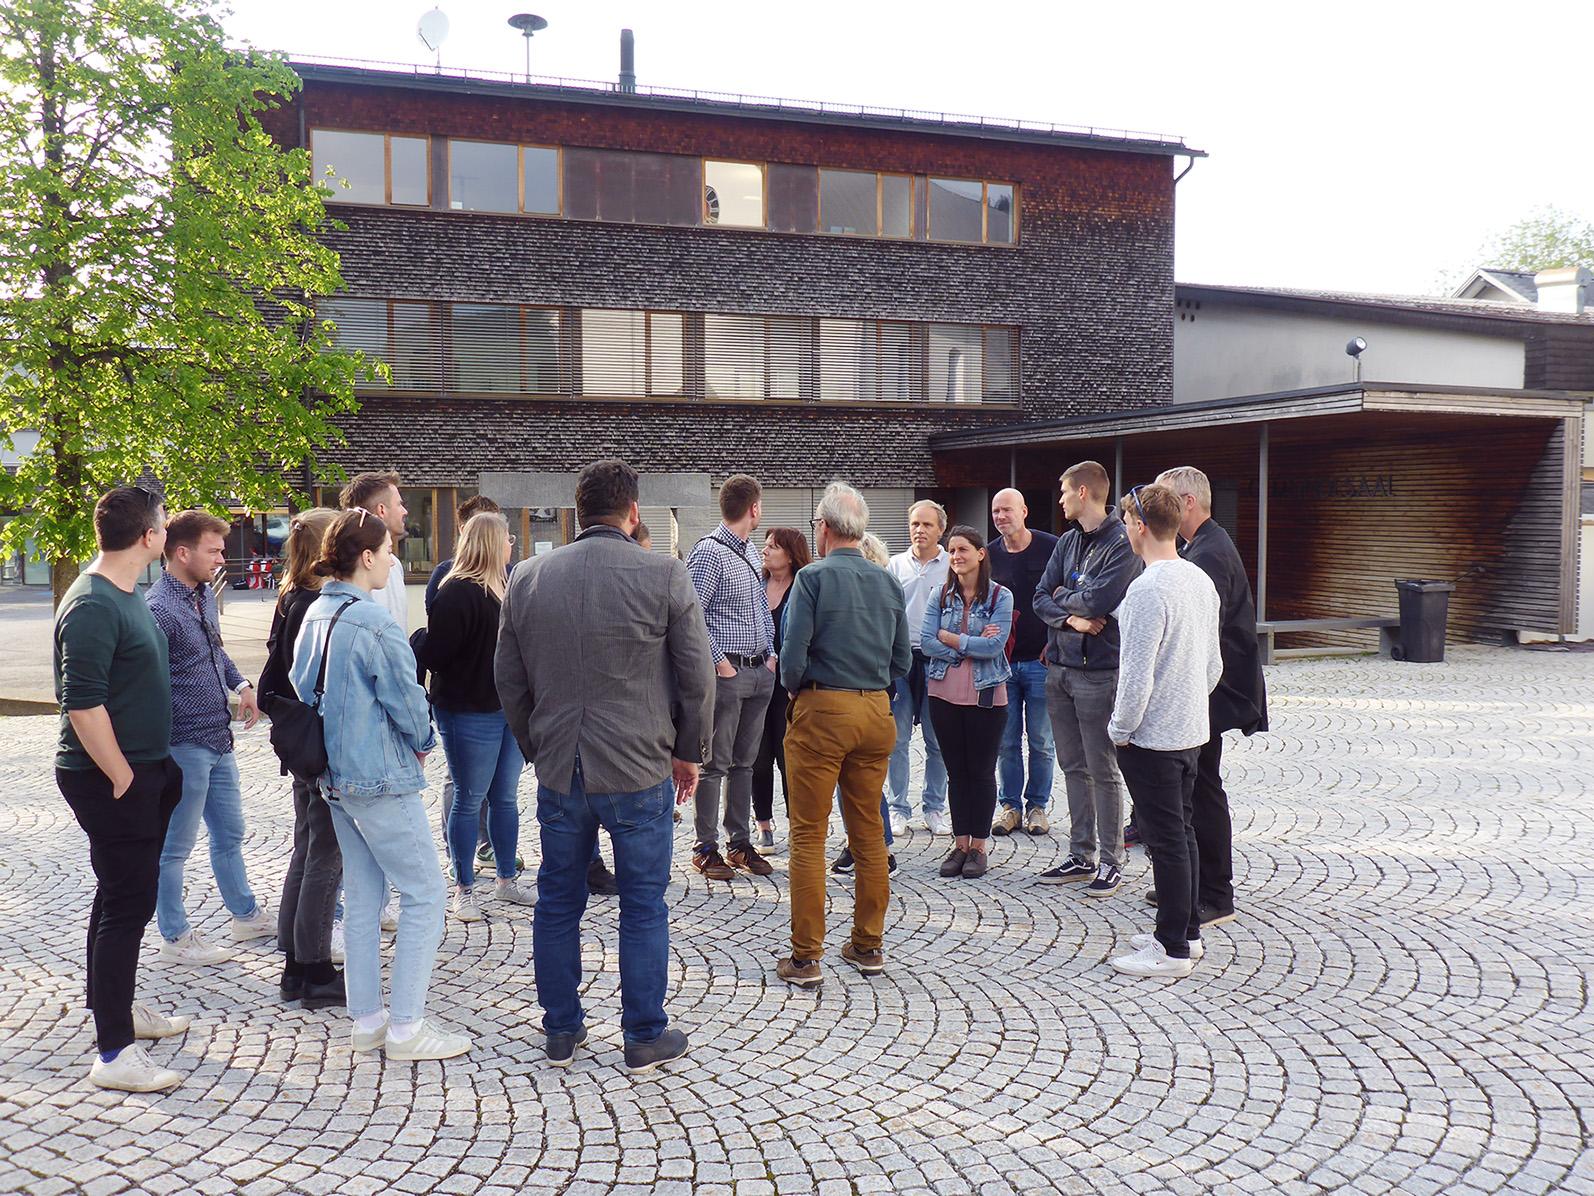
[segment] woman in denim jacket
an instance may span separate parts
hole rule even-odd
[[[949,575],[937,599],[927,604],[918,646],[928,658],[926,673],[930,717],[946,763],[954,845],[939,869],[942,877],[978,878],[988,871],[987,843],[996,804],[996,761],[1006,721],[1007,684],[1011,672],[1005,650],[1013,619],[1013,598],[1009,589],[992,582],[985,538],[973,527],[958,525],[948,533]]]
[[[384,586],[394,565],[390,536],[382,519],[358,507],[342,512],[326,533],[315,571],[328,579],[306,614],[295,650],[290,679],[301,700],[311,702],[329,631],[332,641],[321,707],[329,767],[319,784],[329,804],[344,863],[347,1005],[354,1021],[352,1044],[355,1052],[384,1049],[388,1058],[398,1060],[453,1058],[470,1050],[468,1036],[444,1032],[424,1019],[425,1000],[443,926],[444,882],[421,798],[424,758],[437,744],[406,631],[369,593]],[[392,1017],[384,1012],[380,952],[380,918],[388,881],[398,891],[401,910],[392,971]]]

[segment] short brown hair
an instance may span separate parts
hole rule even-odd
[[[400,484],[399,474],[391,471],[370,471],[358,474],[341,489],[339,500],[340,506],[345,510],[357,507],[369,508],[382,496],[388,487],[398,488]]]
[[[111,489],[96,502],[93,515],[96,539],[100,550],[110,552],[128,550],[147,533],[159,527],[159,512],[164,504],[162,498],[151,490],[138,486],[124,486]]]
[[[1108,474],[1102,465],[1094,461],[1087,460],[1072,465],[1062,474],[1062,480],[1076,488],[1086,487],[1093,497],[1098,497],[1105,504],[1110,486]]]
[[[1170,541],[1176,536],[1183,516],[1183,504],[1178,494],[1166,485],[1152,483],[1134,488],[1120,500],[1120,508],[1125,518],[1134,516],[1143,523],[1157,541]]]
[[[483,495],[478,494],[468,498],[458,505],[457,518],[461,528],[473,516],[479,513],[501,514],[503,510],[497,502]]]
[[[592,462],[582,470],[577,479],[575,497],[577,520],[581,527],[585,528],[615,517],[625,517],[631,504],[639,499],[639,478],[636,470],[623,460],[611,458]]]
[[[327,529],[322,540],[320,555],[314,566],[314,572],[319,576],[347,579],[353,575],[363,552],[379,550],[390,532],[383,521],[362,508],[342,511]]]
[[[761,499],[762,490],[759,482],[747,474],[735,474],[728,477],[719,490],[719,503],[722,516],[727,523],[734,522],[746,516],[752,505]]]
[[[203,535],[208,534],[226,535],[231,529],[231,523],[208,512],[196,509],[182,511],[171,519],[167,526],[167,535],[164,552],[167,560],[173,559],[175,550],[181,547],[195,548]]]

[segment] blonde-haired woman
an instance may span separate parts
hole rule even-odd
[[[432,703],[455,791],[448,829],[455,889],[452,911],[457,920],[472,922],[483,919],[474,894],[475,858],[482,801],[488,802],[488,833],[498,875],[494,894],[501,900],[520,905],[532,905],[535,896],[520,887],[515,876],[519,823],[517,790],[524,759],[505,719],[494,681],[494,661],[500,612],[514,540],[502,514],[483,512],[470,517],[462,530],[451,569],[442,581],[430,610],[421,661],[432,673]]]
[[[883,539],[872,533],[866,533],[860,543],[860,550],[863,556],[872,563],[882,568],[889,568],[890,558],[889,550]]]
[[[328,805],[314,784],[295,776],[292,783],[294,822],[291,854],[278,910],[277,946],[286,956],[278,991],[284,1001],[300,1000],[307,1009],[345,1004],[344,978],[333,965],[340,954],[334,937],[334,914],[342,876],[342,858]],[[324,578],[315,572],[324,536],[339,512],[325,508],[313,508],[294,516],[286,543],[284,573],[267,642],[267,659],[258,684],[260,707],[269,716],[276,697],[298,698],[289,676],[296,642],[306,613],[319,595]]]

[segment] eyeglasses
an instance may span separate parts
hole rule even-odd
[[[1133,502],[1140,519],[1143,523],[1146,522],[1146,516],[1142,505],[1138,497],[1138,493],[1142,490],[1146,488],[1145,485],[1138,485],[1130,489],[1129,496]]]

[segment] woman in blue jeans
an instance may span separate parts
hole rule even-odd
[[[488,806],[488,835],[493,849],[497,877],[494,895],[501,901],[519,905],[533,905],[536,896],[519,886],[515,876],[519,823],[517,789],[525,761],[504,716],[494,680],[494,660],[501,607],[514,540],[502,514],[482,512],[472,516],[462,530],[453,563],[433,599],[421,652],[422,662],[432,674],[432,700],[455,792],[448,828],[455,885],[452,914],[463,923],[483,920],[474,891],[476,848],[483,797]]]
[[[443,927],[445,896],[437,855],[421,798],[424,759],[436,744],[425,694],[416,680],[416,663],[404,629],[370,593],[386,584],[392,569],[391,538],[381,518],[360,507],[340,513],[325,535],[315,572],[328,579],[304,618],[289,678],[301,700],[314,704],[318,689],[329,769],[317,781],[329,805],[344,864],[347,1007],[353,1020],[352,1047],[357,1052],[381,1049],[393,1060],[445,1059],[468,1052],[470,1037],[445,1031],[425,1018],[425,1002]],[[401,911],[391,974],[391,1018],[383,1008],[379,923],[389,881],[398,892]]]

